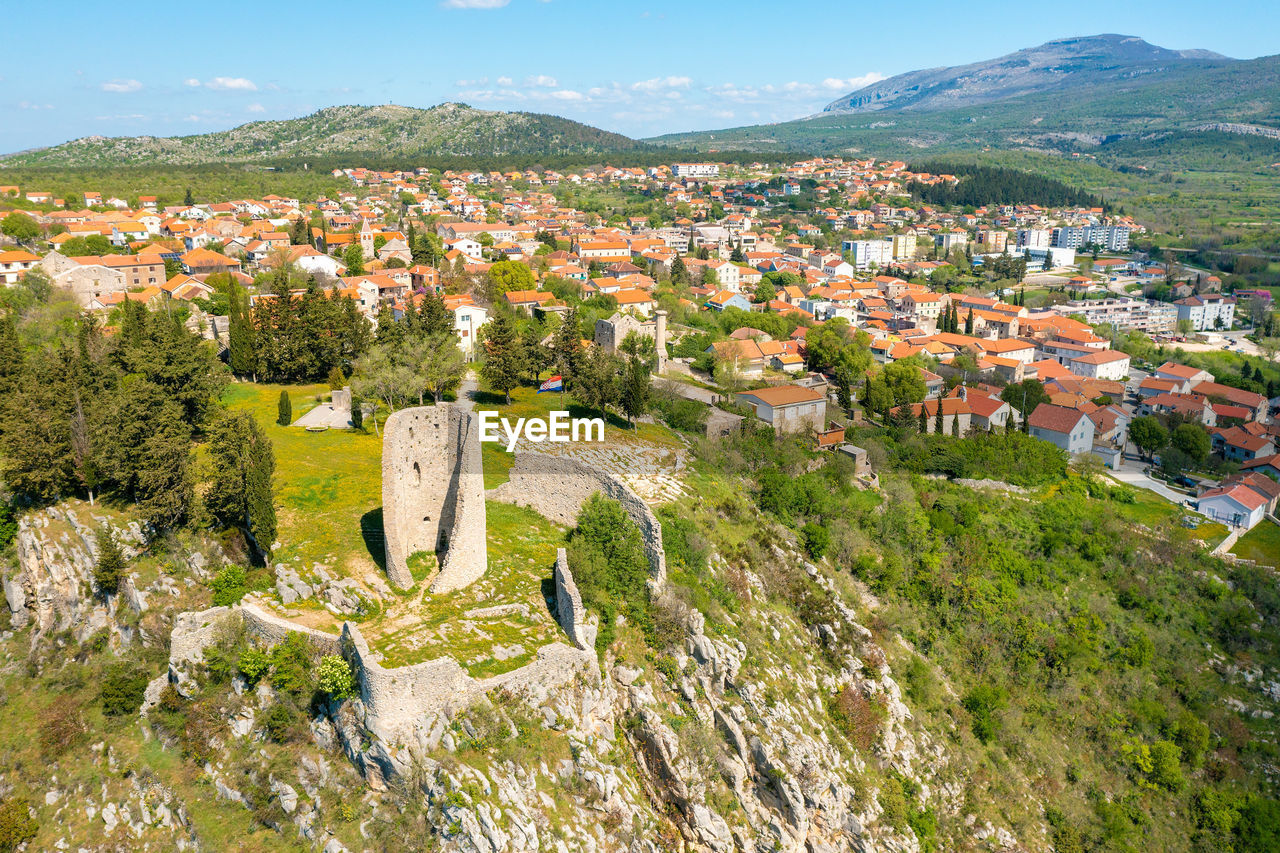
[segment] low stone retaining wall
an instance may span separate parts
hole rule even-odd
[[[666,573],[665,552],[663,548],[661,524],[641,498],[621,480],[607,472],[586,465],[570,458],[529,452],[517,452],[508,481],[486,494],[491,499],[530,508],[551,520],[572,528],[583,505],[592,494],[599,492],[617,501],[628,515],[638,525],[650,566],[650,575],[659,587],[665,583]]]

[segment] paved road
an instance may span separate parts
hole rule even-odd
[[[1174,490],[1162,481],[1152,478],[1143,471],[1140,464],[1126,458],[1119,469],[1108,471],[1110,476],[1126,484],[1151,491],[1178,505],[1182,505],[1185,500],[1189,499],[1188,495]],[[1189,507],[1183,506],[1183,511],[1199,513]]]

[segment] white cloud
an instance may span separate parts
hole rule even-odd
[[[185,86],[192,87],[197,87],[201,86],[201,81],[196,78],[188,78],[183,81]]]
[[[258,88],[254,82],[246,78],[234,77],[223,77],[215,77],[205,83],[206,87],[213,90],[226,91],[236,90],[243,91],[257,91]]]
[[[100,87],[104,92],[123,93],[129,93],[138,91],[143,88],[143,84],[135,79],[115,79],[102,83]]]
[[[440,7],[447,9],[493,9],[505,7],[511,0],[442,0]]]
[[[54,109],[53,104],[44,104],[34,103],[23,100],[16,105],[21,109],[26,110],[50,110]]]
[[[247,111],[253,113],[261,113],[265,112],[265,108],[262,104],[258,103],[252,103],[247,107]]]
[[[535,75],[524,78],[524,86],[551,88],[555,88],[559,85],[556,78],[546,75]],[[498,83],[501,84],[501,79]]]
[[[822,81],[822,86],[827,89],[843,92],[852,92],[885,79],[885,75],[878,72],[871,72],[857,77],[844,79],[838,78],[827,78]]]
[[[691,84],[691,79],[686,76],[667,76],[665,77],[657,77],[633,83],[630,88],[635,91],[656,91],[661,89],[688,88]]]
[[[508,76],[499,76],[496,81],[497,85],[502,86],[509,86],[513,85],[513,79]],[[482,83],[487,82],[487,79],[481,81]]]
[[[550,97],[557,100],[574,101],[579,101],[584,100],[584,95],[580,92],[569,90],[558,90],[550,93]]]

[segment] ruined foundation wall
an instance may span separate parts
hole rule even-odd
[[[556,598],[556,614],[557,620],[568,636],[580,650],[593,650],[598,630],[598,623],[594,616],[589,622],[578,588],[568,565],[565,548],[558,548],[554,573],[554,586]]]
[[[661,525],[644,501],[628,486],[612,474],[586,465],[570,458],[527,452],[517,452],[508,481],[487,493],[493,499],[530,508],[551,520],[572,528],[583,505],[592,494],[599,492],[617,501],[628,515],[638,526],[650,565],[650,576],[659,585],[665,584],[666,568]]]
[[[405,409],[391,414],[384,426],[382,473],[386,568],[389,579],[396,587],[409,588],[413,582],[407,561],[416,552],[440,553],[441,571],[431,590],[442,591],[463,587],[483,575],[486,568],[483,478],[476,420],[471,413],[449,405]]]

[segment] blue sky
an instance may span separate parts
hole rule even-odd
[[[1219,0],[1210,6],[1185,0],[1081,1],[1052,8],[996,1],[976,8],[953,0],[890,4],[790,0],[786,2],[628,2],[624,0],[387,0],[379,3],[196,3],[126,9],[116,4],[67,0],[51,7],[35,3],[10,4],[3,17],[7,46],[0,58],[0,153],[53,144],[86,135],[182,135],[225,129],[251,120],[290,118],[335,104],[389,102],[424,107],[452,99],[483,108],[551,112],[634,136],[786,120],[814,113],[835,97],[878,79],[913,69],[978,61],[1055,38],[1109,32],[1137,35],[1167,48],[1207,48],[1243,59],[1280,52],[1280,3]]]

